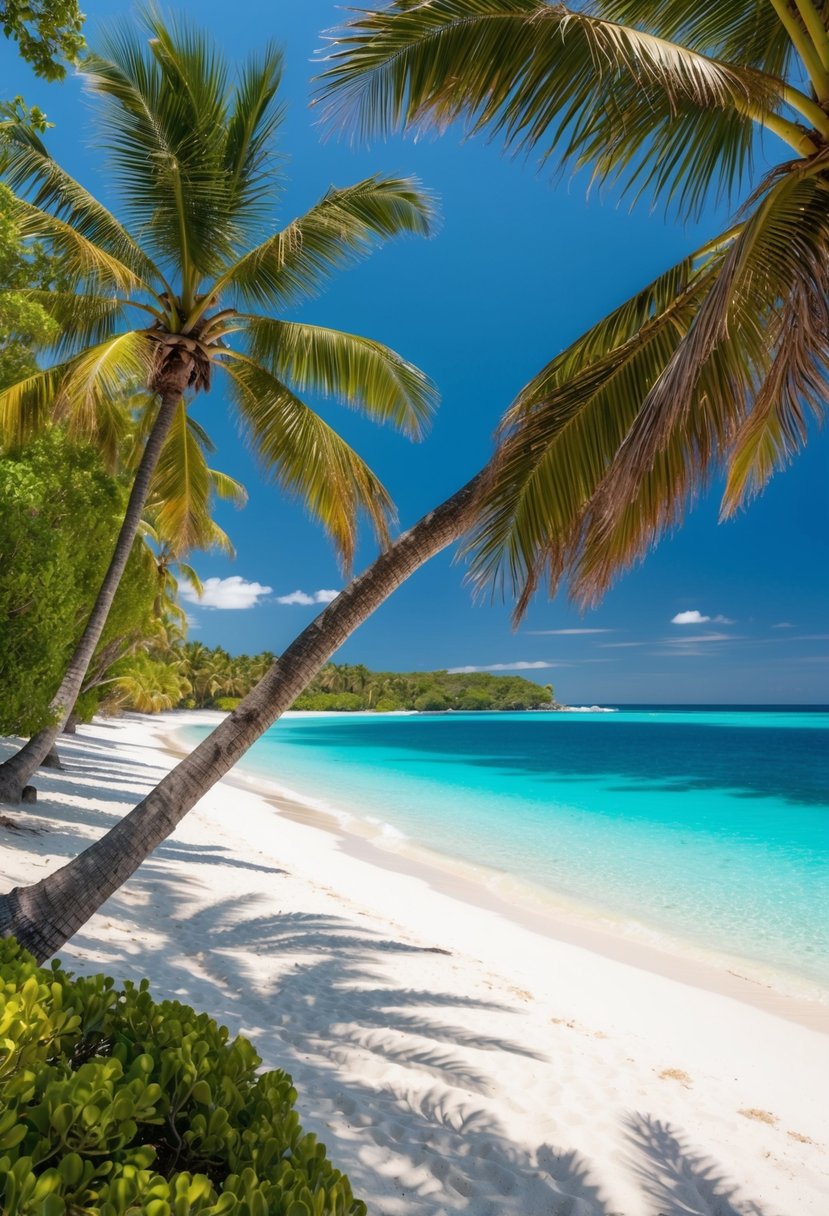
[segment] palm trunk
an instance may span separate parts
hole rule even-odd
[[[54,721],[35,735],[13,756],[0,766],[0,801],[15,803],[20,801],[23,789],[54,745],[73,709],[95,650],[104,628],[139,528],[154,472],[181,396],[180,390],[164,395],[155,423],[148,438],[134,482],[114,552],[91,613],[59,687],[49,705]]]
[[[0,898],[0,935],[13,936],[42,962],[59,949],[138,868],[150,853],[171,834],[185,815],[294,701],[344,641],[419,567],[465,533],[474,518],[476,499],[486,475],[486,469],[407,532],[358,577],[296,638],[251,692],[229,716],[158,784],[153,791],[106,835],[65,866],[33,886],[15,889]]]

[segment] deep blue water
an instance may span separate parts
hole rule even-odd
[[[337,810],[376,822],[436,851],[512,876],[583,908],[589,908],[641,938],[671,938],[799,980],[829,986],[829,711],[816,709],[639,707],[614,713],[546,714],[348,715],[283,719],[252,749],[243,767]],[[206,732],[189,727],[192,739]]]

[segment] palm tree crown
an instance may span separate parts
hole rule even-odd
[[[472,133],[487,130],[512,147],[574,167],[589,166],[594,179],[671,203],[680,215],[695,214],[707,197],[749,190],[732,227],[630,299],[547,365],[519,396],[502,422],[500,452],[472,544],[474,577],[482,584],[508,583],[515,589],[519,617],[542,580],[554,591],[567,573],[571,591],[582,603],[598,599],[621,568],[642,556],[714,473],[725,470],[724,515],[730,514],[761,488],[776,469],[788,463],[807,437],[809,414],[824,416],[829,346],[829,5],[821,0],[675,0],[598,0],[569,7],[538,0],[399,0],[380,11],[359,11],[332,39],[321,80],[325,119],[364,133],[465,120]],[[759,182],[751,180],[758,127],[783,141],[787,158]]]
[[[382,537],[392,505],[383,487],[357,455],[297,394],[320,391],[418,438],[434,405],[434,390],[424,375],[380,343],[334,330],[282,320],[276,314],[320,289],[329,275],[393,235],[430,232],[432,203],[411,179],[373,177],[343,189],[331,189],[308,213],[276,232],[271,221],[281,184],[272,147],[281,112],[275,101],[282,66],[279,50],[269,44],[232,79],[223,59],[204,37],[185,24],[165,24],[151,12],[144,17],[149,43],[126,27],[104,39],[100,52],[84,59],[83,73],[102,104],[102,133],[125,223],[112,214],[53,161],[37,134],[20,123],[4,126],[2,151],[6,179],[19,194],[12,211],[23,235],[48,240],[64,259],[71,290],[37,298],[60,325],[59,363],[0,394],[0,426],[6,442],[18,441],[49,417],[63,416],[75,430],[95,436],[114,396],[128,384],[142,384],[163,400],[207,391],[216,368],[225,374],[242,426],[267,470],[287,489],[296,493],[328,531],[347,565],[353,553],[357,512],[365,509]]]

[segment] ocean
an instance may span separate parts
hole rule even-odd
[[[829,995],[829,710],[812,708],[622,707],[617,712],[297,716],[279,721],[248,754],[239,769],[376,834],[379,843],[395,850],[415,845],[471,866],[480,881],[508,899],[540,899],[649,944],[690,951],[802,995]],[[208,731],[190,726],[182,733],[192,744]]]

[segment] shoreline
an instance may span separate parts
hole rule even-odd
[[[148,977],[157,997],[183,1000],[251,1039],[268,1067],[283,1067],[294,1076],[303,1124],[319,1136],[376,1216],[652,1216],[654,1212],[693,1212],[695,1216],[822,1216],[829,1207],[829,1158],[820,1075],[829,1068],[829,1036],[752,1003],[646,969],[518,924],[495,907],[476,907],[417,869],[401,871],[330,831],[274,812],[273,803],[243,784],[219,783],[59,954],[73,971],[106,971],[120,982]],[[169,723],[133,715],[115,721],[97,721],[60,743],[66,770],[39,773],[37,806],[15,813],[18,829],[0,828],[0,868],[6,889],[42,878],[74,856],[133,807],[173,764],[158,741]]]
[[[244,760],[224,778],[224,783],[255,793],[268,802],[280,816],[335,836],[343,853],[391,872],[417,878],[434,890],[480,910],[495,913],[522,928],[624,964],[752,1005],[798,1024],[829,1034],[829,991],[795,973],[775,971],[771,966],[697,945],[636,920],[628,931],[605,911],[538,887],[507,872],[457,858],[401,834],[392,848],[367,821],[349,812],[322,808],[298,791],[281,786],[264,772],[244,771]],[[158,745],[179,761],[193,749],[179,736],[183,726],[214,725],[228,715],[221,711],[193,710],[156,715]],[[336,716],[326,711],[289,711],[289,717]],[[653,933],[657,941],[641,940],[646,933]]]

